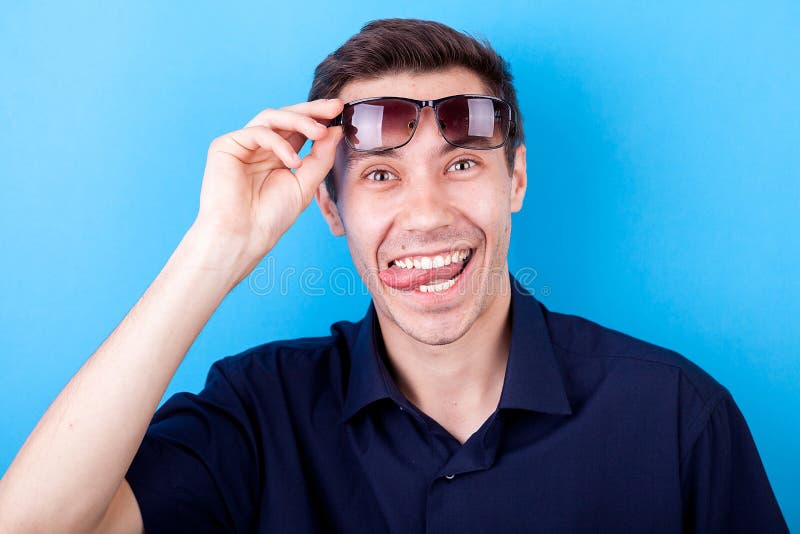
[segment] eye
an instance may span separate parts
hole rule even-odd
[[[452,164],[448,170],[464,171],[468,170],[478,164],[474,161],[469,159],[462,159]]]
[[[368,173],[365,177],[367,180],[379,182],[387,181],[391,179],[394,175],[389,171],[384,169],[377,169]]]

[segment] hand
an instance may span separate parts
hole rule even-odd
[[[233,245],[252,269],[277,242],[310,203],[319,185],[333,165],[336,147],[342,136],[342,126],[327,128],[326,124],[343,110],[343,102],[338,99],[306,102],[278,109],[267,109],[259,113],[242,129],[222,135],[211,142],[201,188],[199,211],[194,225],[222,245]],[[308,138],[314,141],[311,153],[300,160],[297,153]]]

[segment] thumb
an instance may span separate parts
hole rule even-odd
[[[302,165],[296,169],[294,175],[298,182],[303,196],[304,207],[309,205],[319,185],[333,166],[337,147],[343,136],[343,130],[341,126],[329,127],[327,135],[320,140],[314,141],[311,153],[302,159]]]

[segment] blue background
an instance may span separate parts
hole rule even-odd
[[[576,314],[681,352],[730,389],[747,420],[790,528],[800,529],[800,467],[795,456],[800,447],[800,284],[798,280],[800,179],[800,3],[794,2],[584,2],[505,2],[499,9],[482,2],[426,2],[370,2],[360,6],[317,2],[250,2],[224,7],[218,2],[38,4],[34,7],[6,4],[0,24],[0,192],[0,406],[0,474],[5,471],[26,437],[57,394],[132,307],[162,267],[195,217],[207,146],[214,137],[242,127],[258,110],[304,101],[315,65],[370,19],[397,16],[435,19],[488,39],[513,66],[528,138],[529,186],[524,210],[515,216],[509,266],[550,309]],[[259,266],[285,274],[284,292],[248,277],[228,295],[192,347],[163,398],[179,391],[200,391],[211,362],[269,340],[327,334],[330,322],[362,317],[369,298],[360,285],[348,296],[318,287],[322,296],[303,290],[297,276],[311,266],[328,276],[337,268],[353,273],[345,241],[331,236],[314,204]]]

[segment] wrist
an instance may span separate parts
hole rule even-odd
[[[177,268],[215,276],[229,286],[228,290],[232,289],[257,264],[257,260],[253,262],[248,259],[245,239],[222,233],[210,227],[194,222],[186,233],[170,260]]]

